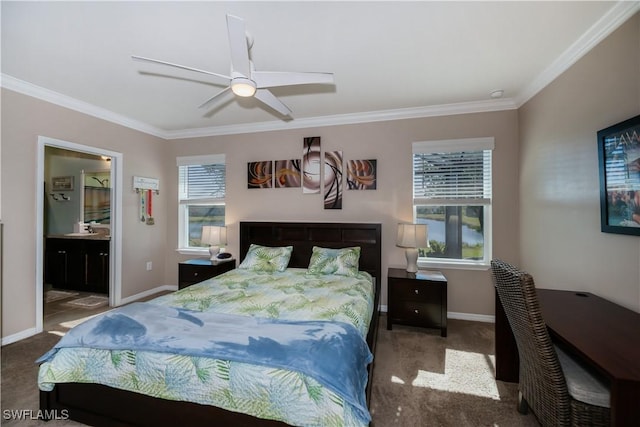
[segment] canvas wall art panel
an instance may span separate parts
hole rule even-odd
[[[330,152],[325,152],[324,159],[324,205],[325,209],[342,209],[342,182],[343,170],[342,151],[332,151]]]
[[[272,188],[273,175],[272,168],[273,161],[261,161],[257,162],[248,162],[248,178],[247,185],[249,189],[264,188]]]
[[[302,180],[303,194],[315,194],[320,193],[321,181],[321,141],[320,137],[307,137],[303,139]]]
[[[294,159],[290,160],[275,160],[275,187],[278,188],[301,187],[302,183],[301,164],[300,159]]]
[[[349,160],[347,163],[347,173],[346,182],[348,190],[375,190],[377,187],[377,160],[373,159],[371,160]]]

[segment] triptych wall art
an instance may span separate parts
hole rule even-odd
[[[320,137],[308,137],[303,140],[302,159],[249,162],[247,184],[249,189],[302,187],[303,194],[320,194],[323,190],[324,209],[342,209],[343,187],[343,151],[327,151],[322,157]],[[377,181],[377,160],[350,160],[346,162],[346,184],[348,190],[375,190]]]

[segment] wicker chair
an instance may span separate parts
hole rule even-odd
[[[518,411],[524,414],[531,409],[542,426],[606,426],[610,425],[609,391],[605,381],[566,354],[560,347],[554,346],[551,340],[541,313],[532,276],[500,260],[493,260],[491,264],[494,283],[516,341],[520,358],[519,391]]]

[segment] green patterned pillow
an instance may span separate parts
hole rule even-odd
[[[361,247],[353,247],[338,249],[325,248],[314,246],[312,250],[312,254],[308,269],[308,273],[315,274],[333,274],[354,277],[359,274],[359,260]]]
[[[251,244],[247,253],[244,259],[238,268],[243,269],[247,269],[256,271],[273,272],[277,271],[282,272],[287,268],[293,248],[292,246],[280,247],[270,247],[253,244]]]

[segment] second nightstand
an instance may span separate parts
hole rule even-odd
[[[226,272],[235,268],[236,261],[233,259],[226,261],[220,261],[214,264],[208,259],[191,259],[179,263],[179,289],[182,289],[194,284]]]
[[[447,337],[447,281],[442,273],[435,271],[426,271],[415,273],[410,273],[403,269],[389,268],[388,273],[388,300],[387,329],[391,331],[393,323],[415,326],[440,328],[442,337]]]

